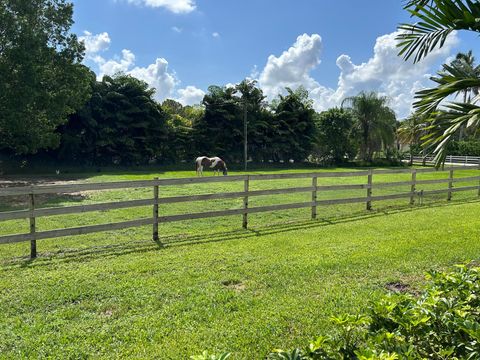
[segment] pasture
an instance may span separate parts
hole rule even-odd
[[[365,203],[324,206],[317,208],[317,221],[310,220],[310,208],[249,215],[249,230],[242,229],[242,216],[165,223],[159,226],[160,243],[152,242],[151,226],[71,237],[38,241],[39,258],[30,262],[28,243],[0,245],[0,358],[120,358],[125,357],[144,358],[185,359],[206,349],[216,352],[233,351],[233,359],[253,359],[252,354],[266,354],[275,347],[289,348],[303,344],[319,334],[326,334],[331,328],[328,318],[335,314],[360,311],[368,301],[384,294],[389,284],[401,284],[412,291],[421,286],[425,271],[480,258],[480,210],[477,190],[453,193],[452,201],[446,202],[447,193],[425,196],[423,203],[410,206],[407,198],[374,202],[372,211],[365,211]],[[121,221],[152,216],[151,206],[71,215],[62,215],[36,219],[39,230]],[[66,206],[152,197],[152,189],[136,189],[82,192],[71,194],[40,196],[38,202],[42,207]],[[94,182],[182,177],[192,176],[192,171],[176,172],[161,172],[61,175],[56,181]],[[159,211],[161,215],[241,208],[242,198],[160,205]],[[243,182],[160,187],[160,197],[243,190]],[[310,192],[255,197],[250,200],[250,206],[274,205],[279,203],[310,201]],[[250,183],[252,190],[310,185],[311,179],[284,179]],[[0,235],[28,232],[28,220],[14,220],[0,223]],[[318,200],[364,196],[366,189],[317,193]],[[365,177],[319,179],[318,185],[365,184]],[[24,208],[27,200],[20,198],[1,198],[0,211]],[[409,181],[410,174],[375,175],[373,182]],[[383,195],[410,191],[409,185],[373,190],[373,195]],[[448,172],[418,174],[417,180],[447,178]],[[479,170],[459,170],[458,177],[478,176]],[[423,190],[444,189],[447,184],[430,184],[422,186]],[[456,182],[455,187],[478,185],[478,181]],[[52,179],[36,177],[34,181],[42,183]],[[30,179],[11,178],[12,184]],[[352,171],[352,169],[332,169],[324,171]]]

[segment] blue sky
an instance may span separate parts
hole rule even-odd
[[[256,78],[270,99],[287,86],[296,87],[302,84],[309,90],[318,111],[336,105],[344,98],[362,90],[375,90],[390,97],[399,117],[405,116],[408,112],[414,91],[429,85],[428,74],[434,73],[441,63],[459,51],[474,50],[477,54],[478,40],[472,35],[459,33],[451,37],[444,49],[435,53],[422,64],[414,65],[396,58],[394,35],[398,23],[409,21],[408,14],[404,11],[400,0],[244,0],[240,1],[218,0],[75,0],[74,31],[83,37],[87,45],[87,57],[85,61],[99,75],[122,71],[141,78],[157,89],[157,98],[161,100],[167,97],[175,98],[184,103],[197,103],[210,84],[224,85],[238,82],[247,77]]]

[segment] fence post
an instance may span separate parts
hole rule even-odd
[[[159,187],[158,182],[155,186],[154,184],[153,193],[154,197],[153,212],[153,241],[159,241],[158,228],[158,223],[159,207],[158,203],[159,199]],[[158,180],[157,176],[154,180]]]
[[[30,194],[29,195],[29,205],[30,215],[29,219],[30,225],[30,234],[32,235],[32,239],[30,243],[30,258],[33,259],[37,257],[37,252],[35,235],[36,231],[36,222],[34,214],[35,204],[35,197],[33,193],[32,193]]]
[[[480,179],[479,181],[478,196],[480,196]],[[480,157],[478,160],[478,170],[480,170]]]
[[[415,201],[414,194],[415,196],[416,186],[416,173],[417,175],[416,169],[412,169],[411,182],[412,182],[411,187],[410,205],[414,205]]]
[[[315,175],[312,179],[312,189],[313,187],[311,199],[313,204],[311,210],[311,216],[312,220],[316,219],[317,215],[317,208],[316,204],[317,200],[317,178]]]
[[[366,208],[367,210],[371,210],[372,206],[371,205],[371,200],[370,200],[372,193],[372,189],[373,171],[371,168],[368,172],[367,192],[367,197]]]
[[[449,191],[448,192],[447,201],[450,201],[452,197],[452,191],[451,191],[453,187],[453,170],[452,168],[449,172],[449,180],[448,187]]]
[[[247,175],[244,181],[244,189],[245,195],[243,199],[243,209],[244,207],[243,220],[242,227],[245,229],[247,229],[248,225],[248,202],[249,182],[249,175]]]

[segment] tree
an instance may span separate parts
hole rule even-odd
[[[130,76],[120,74],[114,77],[105,76],[101,82],[93,82],[93,95],[84,107],[70,117],[69,122],[58,130],[62,139],[59,151],[59,158],[94,164],[145,164],[153,160],[166,161],[170,149],[166,122],[167,116],[160,106],[153,98],[154,90],[149,88],[147,83]]]
[[[455,58],[450,65],[454,68],[461,68],[464,72],[469,73],[472,78],[480,78],[480,66],[475,66],[475,59],[471,50],[467,53],[457,53]],[[463,95],[463,103],[471,103],[472,98],[479,94],[479,87],[473,87],[469,88],[464,88],[455,95]],[[458,136],[458,140],[461,141],[463,140],[465,133],[465,124],[460,127]]]
[[[362,92],[355,96],[345,98],[342,103],[342,107],[345,107],[351,111],[354,117],[354,130],[356,131],[359,144],[360,154],[360,158],[365,161],[371,162],[376,151],[385,150],[394,143],[395,135],[395,112],[387,106],[388,100],[385,96],[380,96],[374,92]]]
[[[162,104],[162,108],[165,112],[167,116],[168,134],[168,157],[171,162],[188,161],[195,157],[195,152],[193,128],[193,124],[197,122],[200,118],[204,116],[204,109],[199,106],[184,106],[180,103],[171,99],[166,99]]]
[[[419,114],[426,117],[429,123],[428,134],[425,138],[424,146],[433,148],[435,155],[436,165],[439,166],[444,162],[448,143],[452,141],[457,131],[463,127],[470,128],[477,128],[480,124],[480,107],[476,105],[478,95],[470,102],[454,102],[448,101],[449,97],[457,93],[480,87],[480,77],[463,67],[444,65],[444,71],[439,73],[438,77],[431,79],[437,83],[436,87],[419,91],[416,95],[416,100],[414,107]],[[469,0],[410,0],[404,8],[415,18],[419,18],[418,22],[411,24],[400,24],[399,29],[403,31],[397,38],[399,42],[400,54],[406,59],[413,58],[414,62],[418,62],[433,50],[442,46],[449,35],[456,30],[465,30],[480,33],[480,25],[478,21],[480,17],[480,2]]]
[[[273,117],[274,131],[271,151],[273,160],[287,160],[292,159],[296,161],[302,161],[306,159],[312,149],[315,137],[315,128],[313,104],[308,95],[308,91],[301,87],[294,91],[286,87],[287,95],[279,95],[279,100],[275,103]]]
[[[410,164],[414,163],[413,162],[413,156],[420,146],[421,142],[421,138],[425,132],[425,122],[418,115],[414,113],[408,117],[408,118],[401,122],[397,130],[397,134],[398,138],[401,143],[409,145],[410,159]]]
[[[353,117],[351,113],[339,108],[332,108],[317,115],[316,122],[317,134],[313,154],[318,161],[336,164],[341,163],[355,156],[356,148],[352,138]]]
[[[210,86],[202,102],[205,107],[205,114],[194,123],[194,133],[196,144],[196,148],[199,154],[206,154],[219,156],[228,161],[241,161],[243,152],[243,111],[234,87],[230,87]]]
[[[19,154],[35,153],[40,148],[55,148],[59,143],[59,134],[55,132],[58,126],[66,122],[68,116],[83,105],[89,96],[91,76],[89,70],[81,64],[84,53],[84,46],[69,30],[73,23],[73,5],[65,0],[0,0],[0,149],[9,150]]]
[[[257,81],[246,79],[236,85],[237,95],[241,95],[239,99],[243,112],[246,117],[247,122],[246,126],[248,143],[248,157],[258,161],[261,160],[265,160],[267,150],[270,145],[269,136],[269,129],[272,125],[272,117],[271,113],[267,111],[266,106],[265,97],[262,90],[257,87]]]

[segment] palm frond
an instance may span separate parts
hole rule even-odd
[[[407,60],[413,57],[413,62],[418,62],[435,49],[443,46],[448,36],[455,30],[466,30],[480,32],[480,2],[469,0],[432,0],[430,1],[414,0],[408,2],[405,8],[412,16],[419,19],[418,23],[410,24],[406,23],[400,24],[398,28],[401,32],[397,37],[398,43],[397,45],[400,49],[399,54]]]
[[[435,162],[438,167],[444,162],[446,155],[446,144],[451,141],[452,137],[462,126],[468,128],[478,128],[480,125],[480,106],[469,103],[458,103],[450,103],[445,106],[445,110],[440,110],[431,114],[430,122],[426,128],[427,135],[422,138],[424,147],[428,149],[432,149],[435,156]]]

